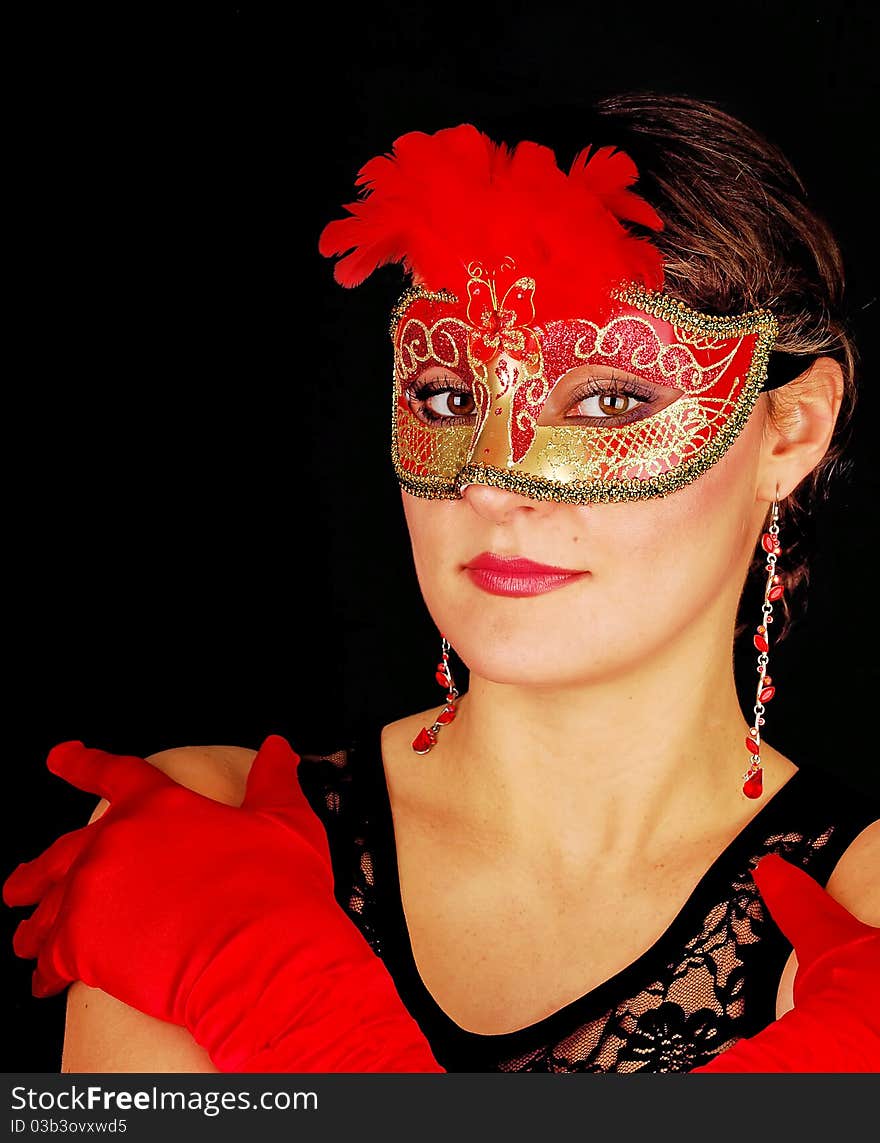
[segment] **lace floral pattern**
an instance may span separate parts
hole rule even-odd
[[[732,1046],[739,1038],[755,1034],[776,1015],[768,1010],[757,1021],[749,1003],[748,983],[754,970],[774,972],[777,983],[791,946],[784,946],[781,956],[762,958],[776,964],[759,967],[764,939],[779,932],[766,910],[749,872],[762,854],[773,851],[806,868],[811,854],[829,843],[830,830],[809,841],[802,835],[769,836],[757,854],[729,880],[730,896],[711,907],[672,960],[668,958],[655,978],[602,1015],[576,1028],[570,1036],[528,1054],[500,1062],[499,1070],[561,1072],[687,1072],[708,1062],[712,1057]]]
[[[754,1035],[774,1019],[778,982],[791,948],[766,909],[749,872],[763,855],[772,852],[803,868],[824,885],[842,851],[863,827],[880,815],[877,804],[854,793],[829,799],[820,777],[802,770],[778,793],[714,863],[662,937],[637,960],[602,985],[531,1027],[498,1036],[482,1036],[461,1029],[440,1011],[409,965],[404,968],[380,900],[382,887],[377,884],[377,846],[384,816],[353,782],[352,752],[341,751],[330,755],[304,755],[299,782],[326,826],[333,860],[337,899],[377,954],[384,959],[405,1003],[424,1031],[440,1064],[449,1071],[588,1073],[687,1072],[702,1065],[743,1037]],[[357,765],[376,763],[364,756]]]

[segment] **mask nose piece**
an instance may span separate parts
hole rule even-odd
[[[466,466],[486,466],[505,470],[512,466],[510,423],[512,412],[512,392],[499,394],[490,391],[487,398],[487,408],[484,419],[472,443],[467,457]]]

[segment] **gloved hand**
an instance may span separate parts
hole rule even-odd
[[[775,922],[795,949],[798,965],[793,986],[794,1007],[753,1037],[743,1039],[691,1073],[750,1072],[880,1072],[880,929],[861,922],[827,893],[811,876],[774,853],[760,859],[752,874]]]
[[[105,797],[111,804],[100,818],[60,837],[37,858],[19,865],[2,886],[7,905],[39,904],[31,916],[19,923],[12,942],[18,956],[38,958],[31,989],[37,997],[59,992],[74,979],[99,988],[146,1014],[186,1027],[223,1072],[280,1072],[441,1071],[419,1027],[401,1002],[386,967],[333,897],[333,877],[325,829],[302,793],[295,771],[300,760],[284,738],[270,734],[253,760],[241,808],[222,804],[179,785],[142,758],[111,754],[70,740],[52,748],[47,767],[77,787]]]
[[[112,803],[101,819],[61,837],[36,860],[20,865],[3,886],[7,905],[40,903],[33,916],[20,923],[13,942],[18,955],[38,958],[33,994],[48,995],[79,978],[152,1015],[187,1026],[221,1071],[440,1071],[419,1028],[405,1010],[382,963],[332,897],[332,874],[324,829],[304,798],[293,770],[298,758],[283,738],[270,735],[253,763],[242,809],[222,805],[177,785],[144,760],[87,749],[79,742],[61,744],[49,754],[49,768],[82,788],[101,794]],[[875,1071],[880,1063],[880,930],[858,921],[804,872],[776,855],[767,855],[752,871],[768,909],[799,955],[793,1009],[754,1037],[742,1040],[694,1072]]]

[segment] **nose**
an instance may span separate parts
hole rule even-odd
[[[551,503],[537,500],[513,491],[483,483],[463,483],[460,487],[462,499],[479,515],[494,522],[503,521],[520,512],[546,512],[551,510]]]

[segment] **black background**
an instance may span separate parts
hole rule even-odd
[[[64,738],[139,756],[184,743],[258,745],[268,733],[284,733],[299,752],[334,748],[364,714],[388,722],[438,700],[433,671],[440,640],[420,598],[388,449],[389,311],[402,283],[392,267],[355,292],[341,290],[315,248],[321,227],[351,199],[357,168],[408,129],[431,131],[467,120],[508,143],[526,137],[561,147],[559,126],[603,94],[649,89],[709,98],[762,131],[788,154],[844,248],[853,321],[862,356],[862,395],[851,480],[819,514],[809,609],[770,666],[778,687],[767,738],[800,765],[816,765],[866,791],[880,793],[873,733],[876,715],[877,339],[877,49],[870,5],[810,3],[640,7],[559,3],[412,7],[372,2],[349,9],[327,4],[302,11],[215,4],[196,17],[119,6],[115,15],[33,13],[9,30],[14,68],[6,181],[15,205],[6,214],[12,270],[8,315],[13,347],[6,383],[7,663],[3,874],[87,818],[97,798],[69,787],[44,769],[46,752]],[[13,957],[10,933],[23,912],[1,909],[8,1070],[59,1070],[64,997],[35,1001],[28,992],[32,964]],[[752,655],[737,662],[739,679],[751,685]],[[569,137],[563,165],[590,139]]]

